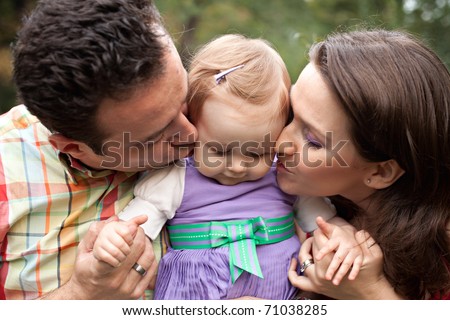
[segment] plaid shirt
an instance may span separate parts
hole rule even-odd
[[[132,189],[137,178],[136,174],[106,170],[98,171],[88,170],[81,163],[54,149],[48,141],[49,131],[21,104],[0,117],[0,284],[0,299],[33,299],[59,287],[68,281],[72,273],[78,244],[83,238],[92,222],[106,219],[122,210],[132,198]]]

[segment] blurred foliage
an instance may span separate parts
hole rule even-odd
[[[241,33],[251,37],[261,37],[269,40],[280,53],[286,62],[292,79],[295,80],[300,70],[306,63],[306,53],[311,44],[333,31],[348,30],[360,27],[383,27],[389,29],[401,29],[409,31],[423,39],[436,51],[448,66],[450,66],[450,0],[277,0],[265,1],[243,0],[154,0],[165,20],[167,28],[173,36],[185,64],[189,64],[189,59],[198,47],[218,35],[228,33]],[[14,90],[11,81],[11,62],[9,47],[20,24],[21,16],[33,7],[37,0],[0,0],[0,109],[3,113],[16,103]]]

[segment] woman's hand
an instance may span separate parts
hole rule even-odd
[[[288,274],[290,280],[293,285],[301,290],[315,292],[336,299],[398,299],[400,298],[394,291],[392,287],[384,276],[383,269],[383,254],[380,247],[375,242],[373,238],[364,231],[358,231],[355,235],[363,253],[363,262],[359,273],[355,280],[351,280],[344,278],[339,286],[334,285],[331,281],[326,278],[326,272],[333,258],[334,254],[330,253],[324,256],[320,261],[316,261],[305,270],[303,276],[297,274],[296,270],[297,262],[295,259],[291,265]],[[299,255],[300,262],[313,258],[319,251],[329,240],[322,231],[319,229],[314,232],[314,236],[303,243]]]
[[[329,253],[334,253],[334,256],[326,272],[326,279],[333,281],[333,284],[338,285],[348,272],[350,269],[351,271],[348,275],[348,279],[354,280],[358,274],[363,261],[363,253],[358,241],[356,240],[355,235],[357,231],[354,227],[342,218],[336,217],[330,220],[332,223],[326,221],[319,216],[316,220],[319,228],[324,235],[329,239],[316,255],[314,255],[314,258],[317,262]],[[336,222],[340,224],[339,226]]]

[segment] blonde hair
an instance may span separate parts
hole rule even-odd
[[[283,60],[270,43],[262,39],[253,39],[240,35],[229,34],[221,36],[213,40],[201,48],[194,57],[191,63],[189,73],[189,86],[188,103],[190,120],[194,123],[199,119],[205,100],[213,94],[212,90],[217,86],[224,86],[228,93],[255,105],[261,105],[266,104],[278,96],[277,108],[271,108],[274,113],[268,113],[269,120],[278,119],[282,117],[287,120],[289,112],[289,91],[291,83],[289,75]],[[214,76],[223,71],[240,65],[244,66],[226,75],[218,85],[215,81]],[[260,110],[266,113],[267,110]]]

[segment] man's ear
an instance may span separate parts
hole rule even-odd
[[[377,189],[382,189],[386,188],[390,186],[398,180],[405,172],[400,166],[396,160],[391,159],[386,161],[378,163],[375,165],[371,173],[371,176],[367,177],[365,182],[367,186]]]
[[[83,159],[88,152],[92,153],[92,149],[84,143],[79,141],[68,138],[61,134],[53,134],[49,137],[49,141],[53,147],[62,152],[70,155],[74,158],[79,159]]]

